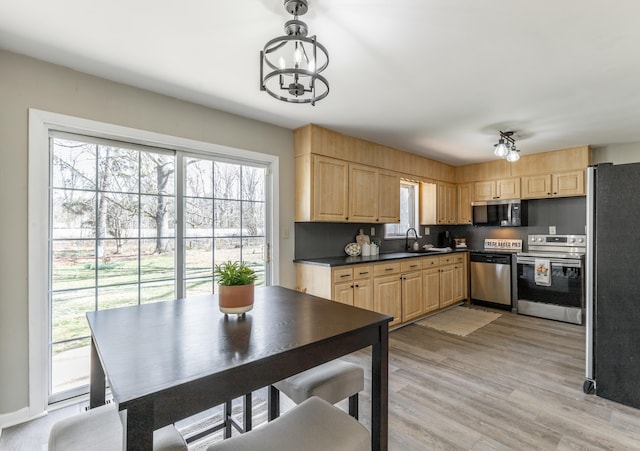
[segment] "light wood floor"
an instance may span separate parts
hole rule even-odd
[[[389,423],[390,449],[395,451],[440,449],[453,450],[562,449],[606,450],[640,449],[640,411],[581,392],[584,379],[584,327],[502,312],[502,317],[464,338],[416,325],[409,325],[390,333]],[[4,430],[0,439],[0,450],[41,450],[51,424],[51,417]],[[360,420],[368,427],[370,415],[370,379],[368,375],[365,390],[360,396]],[[345,358],[366,368],[370,366],[369,351],[361,351]],[[346,409],[346,401],[338,405]]]
[[[513,450],[530,449],[553,450],[640,449],[640,411],[582,392],[584,377],[584,327],[504,312],[503,316],[464,338],[413,324],[390,333],[389,424],[389,449],[394,450]],[[368,386],[361,396],[361,420],[368,426],[369,413]],[[349,356],[349,360],[369,367],[368,353],[360,352]]]

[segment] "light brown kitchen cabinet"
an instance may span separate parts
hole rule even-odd
[[[443,182],[437,182],[437,224],[456,224],[457,220],[457,208],[456,204],[457,198],[456,185],[451,183]]]
[[[405,259],[401,260],[401,273],[402,321],[405,322],[419,317],[424,313],[423,300],[422,269],[422,260],[418,258],[413,259]]]
[[[475,182],[473,188],[473,197],[475,201],[485,201],[503,199],[516,199],[520,198],[520,177],[512,178]]]
[[[585,194],[584,185],[584,171],[570,171],[565,172],[522,177],[522,199],[528,199],[558,197],[579,196]]]
[[[440,267],[439,280],[439,302],[440,308],[446,307],[455,303],[454,296],[454,265],[446,265]]]
[[[369,223],[378,221],[378,169],[369,166],[349,163],[349,204],[348,221]]]
[[[433,225],[437,224],[437,184],[432,182],[420,182],[419,195],[419,223],[425,225]]]
[[[460,253],[458,254],[454,254],[454,289],[453,287],[454,302],[458,302],[466,299],[468,291],[468,282],[467,259],[467,253]]]
[[[441,255],[396,259],[370,264],[357,264],[333,267],[312,264],[296,263],[296,288],[300,291],[358,307],[385,313],[394,317],[393,326],[413,321],[429,313],[454,304],[467,298],[468,290],[467,254],[463,252]]]
[[[296,171],[295,188],[295,221],[303,221],[345,222],[348,218],[349,164],[344,161],[317,155],[310,154],[301,156],[295,158]]]
[[[394,319],[389,323],[389,327],[399,324],[402,320],[401,289],[401,281],[399,273],[373,277],[373,283],[374,311],[392,316]]]
[[[440,270],[439,266],[435,266],[423,270],[422,275],[424,306],[424,313],[429,313],[439,309],[440,305]]]
[[[353,284],[353,296],[354,300],[353,305],[356,307],[363,308],[369,310],[373,310],[373,297],[372,274],[372,265],[354,265],[353,268],[354,279]]]
[[[378,179],[378,209],[377,222],[382,223],[398,223],[400,220],[400,176],[396,173],[384,170],[379,170]]]
[[[398,222],[400,213],[400,178],[398,174],[373,167],[315,154],[308,154],[295,157],[296,170],[295,191],[295,221],[377,223]]]
[[[458,224],[472,224],[472,206],[471,204],[473,200],[473,183],[465,183],[463,184],[458,184],[457,187],[457,206],[458,210],[457,221]]]

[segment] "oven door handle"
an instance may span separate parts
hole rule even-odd
[[[549,260],[552,266],[552,267],[561,268],[567,267],[568,268],[582,268],[582,262],[575,260],[559,260],[551,258],[547,260]],[[534,265],[536,259],[532,257],[517,257],[516,260],[517,264]]]

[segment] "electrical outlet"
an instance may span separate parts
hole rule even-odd
[[[289,239],[289,228],[288,226],[284,226],[281,230],[281,238],[284,239]]]
[[[374,228],[376,227],[371,227],[370,234],[370,236],[375,236],[376,229]]]
[[[556,233],[556,226],[549,226],[549,234],[551,235],[555,235]]]
[[[430,235],[430,231],[429,227],[425,227],[424,230],[424,235],[426,236]]]

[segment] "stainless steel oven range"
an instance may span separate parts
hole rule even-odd
[[[577,324],[583,324],[584,298],[584,266],[586,247],[586,235],[529,235],[527,242],[527,252],[521,252],[516,255],[517,271],[517,313]]]

